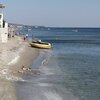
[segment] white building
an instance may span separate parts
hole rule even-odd
[[[3,7],[4,8],[6,7],[2,4],[0,4],[0,11],[1,9],[0,14],[0,42],[3,43],[7,43],[8,37],[8,23],[5,22],[4,17],[2,11]]]

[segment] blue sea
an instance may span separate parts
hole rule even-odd
[[[32,67],[33,69],[37,69],[41,72],[40,74],[35,76],[29,75],[28,75],[23,78],[27,81],[19,82],[16,85],[18,92],[17,91],[18,99],[19,100],[100,100],[100,28],[70,28],[44,27],[24,27],[18,31],[23,35],[28,34],[29,36],[29,41],[33,38],[37,38],[42,40],[43,41],[50,42],[52,45],[52,49],[39,49],[40,53],[38,57],[33,61],[33,65]]]

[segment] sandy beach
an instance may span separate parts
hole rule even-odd
[[[14,85],[14,81],[21,80],[22,78],[20,77],[24,74],[17,71],[21,70],[22,66],[24,66],[28,68],[29,66],[31,69],[32,63],[32,62],[39,54],[39,50],[35,48],[30,47],[28,43],[28,42],[23,40],[23,37],[15,36],[15,37],[8,40],[8,41],[9,42],[4,44],[0,43],[0,81],[1,79],[0,88],[0,100],[17,100],[16,94],[16,90]]]

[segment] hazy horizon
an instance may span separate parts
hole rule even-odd
[[[17,1],[9,0],[11,1],[5,0],[1,0],[0,4],[1,3],[2,3],[7,6],[6,7],[3,11],[5,16],[5,19],[10,23],[15,23],[19,24],[32,25],[53,27],[100,27],[100,20],[99,22],[100,16],[99,10],[100,8],[100,1],[88,0],[81,1],[79,0],[47,0],[43,0],[42,2],[39,0],[15,0]]]

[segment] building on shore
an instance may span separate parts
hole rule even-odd
[[[0,4],[0,43],[7,43],[8,37],[8,23],[4,20],[4,16],[2,11],[4,7],[5,8],[6,7],[2,4]]]

